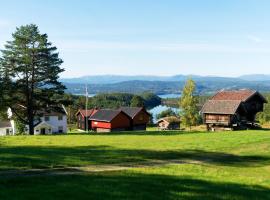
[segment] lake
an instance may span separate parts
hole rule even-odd
[[[150,112],[152,114],[153,118],[153,122],[156,123],[157,121],[157,117],[156,119],[157,114],[161,113],[161,112],[166,110],[170,108],[175,112],[178,114],[180,111],[180,109],[179,108],[175,108],[164,105],[161,105],[157,106],[147,111]]]
[[[159,96],[159,97],[164,99],[171,98],[180,98],[181,94],[162,94],[157,96]],[[88,94],[88,97],[93,97],[97,94]],[[85,94],[74,94],[76,95],[85,96]]]
[[[171,98],[180,98],[181,94],[161,94],[163,95],[158,95],[159,97],[164,99]]]

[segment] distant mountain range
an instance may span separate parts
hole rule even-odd
[[[241,79],[251,81],[270,81],[270,75],[260,74],[254,74],[250,75],[245,75],[238,77]]]
[[[114,75],[98,75],[94,76],[86,76],[75,78],[64,78],[60,80],[65,83],[66,83],[93,84],[111,84],[129,81],[166,81],[170,82],[179,81],[184,81],[191,77],[195,80],[202,80],[206,79],[217,80],[227,80],[236,79],[234,78],[219,77],[209,76],[187,75],[164,76],[149,76],[145,75],[139,76],[140,75],[134,76]]]
[[[76,78],[66,78],[61,80],[67,87],[67,92],[75,94],[83,94],[85,90],[85,84],[87,84],[90,92],[91,93],[122,92],[137,93],[148,91],[158,94],[163,94],[180,93],[183,87],[186,80],[191,77],[192,79],[196,81],[198,92],[201,94],[206,94],[215,92],[222,89],[240,89],[247,88],[264,92],[270,92],[270,75],[255,74],[253,75],[246,75],[234,78],[226,77],[203,76],[191,75],[160,76],[133,76],[111,75],[87,76]]]

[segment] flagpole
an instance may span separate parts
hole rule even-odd
[[[88,117],[88,92],[87,83],[86,85],[86,89],[85,87],[86,91],[86,101],[85,105],[86,113],[86,133],[88,133],[88,122],[89,124]]]

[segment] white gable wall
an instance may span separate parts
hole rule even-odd
[[[60,120],[59,121],[58,116],[47,116],[49,117],[49,121],[47,121],[46,122],[45,117],[41,117],[41,121],[43,122],[44,121],[52,126],[52,133],[59,133],[62,128],[62,132],[65,133],[67,132],[67,117],[66,115],[62,115],[62,120]]]
[[[13,135],[13,131],[12,127],[4,127],[0,128],[0,136]],[[7,135],[7,131],[8,129],[8,133]]]

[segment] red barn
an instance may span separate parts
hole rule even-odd
[[[91,127],[98,132],[105,132],[120,131],[129,130],[131,126],[131,118],[124,112],[120,110],[102,109],[100,109],[92,115],[89,119],[91,122]]]
[[[91,130],[92,129],[91,122],[90,120],[89,122],[89,118],[99,110],[94,109],[84,110],[82,110],[81,109],[76,113],[77,121],[77,125],[78,129],[85,130],[85,132],[87,127],[86,123],[88,122],[88,130]]]
[[[146,126],[150,119],[150,114],[146,111],[144,107],[121,107],[120,110],[126,113],[132,119],[131,124],[131,129],[134,130],[146,130]]]

